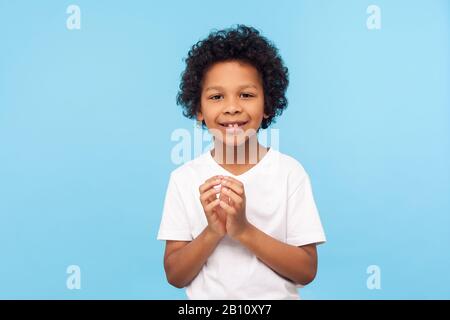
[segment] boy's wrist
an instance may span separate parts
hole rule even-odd
[[[205,229],[205,237],[209,240],[216,242],[218,242],[226,235],[221,235],[216,232],[212,230],[207,226]]]
[[[247,243],[252,236],[252,232],[253,232],[255,227],[249,222],[248,223],[247,221],[246,226],[236,237],[233,238],[242,244],[245,245],[245,243]]]

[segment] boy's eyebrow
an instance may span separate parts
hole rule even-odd
[[[210,86],[212,87],[208,87],[204,90],[206,91],[211,90],[216,90],[220,91],[224,89],[222,86]],[[241,89],[248,88],[253,88],[257,89],[257,86],[253,84],[244,84],[246,85],[242,85],[237,88]]]

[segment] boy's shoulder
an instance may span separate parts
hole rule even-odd
[[[298,186],[304,185],[310,181],[309,175],[300,161],[295,158],[294,157],[280,152],[279,155],[279,167],[283,172],[282,176],[286,179],[290,190],[290,195],[292,195],[292,190],[297,190]]]
[[[292,156],[289,155],[281,152],[278,150],[273,150],[275,154],[275,157],[278,157],[278,161],[280,168],[281,168],[289,173],[306,174],[306,171],[304,167],[301,162]]]

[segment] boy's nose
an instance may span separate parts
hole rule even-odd
[[[241,105],[240,107],[239,102],[233,99],[234,100],[230,100],[223,111],[225,113],[233,114],[239,112],[243,111],[242,110]]]

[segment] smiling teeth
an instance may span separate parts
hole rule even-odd
[[[242,126],[246,123],[242,123],[240,127],[238,124],[239,123],[231,123],[225,125],[227,134],[234,135],[238,135],[242,133],[243,133],[244,130]]]

